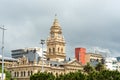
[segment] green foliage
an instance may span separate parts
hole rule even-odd
[[[105,69],[103,64],[102,63],[98,63],[95,68],[97,72],[98,71],[101,71]]]
[[[11,75],[10,72],[9,72],[5,70],[4,71],[5,75],[6,73],[6,79],[4,80],[10,80],[11,79]],[[0,73],[2,73],[2,65],[0,65]]]
[[[31,76],[30,75],[30,80],[54,80],[55,78],[55,76],[51,73],[45,73],[47,72],[41,73],[40,72],[35,74]]]
[[[67,73],[69,74],[63,74],[65,75],[62,74],[58,76],[55,77],[52,73],[45,73],[47,72],[43,73],[39,73],[41,72],[35,74],[30,77],[30,80],[85,80],[86,76],[86,75],[83,74],[79,71],[74,73],[73,72]]]
[[[40,72],[35,74],[30,77],[30,80],[120,80],[120,72],[116,71],[112,71],[106,70],[105,69],[103,65],[104,64],[99,63],[95,68],[94,70],[94,68],[89,65],[91,64],[87,64],[84,68],[84,73],[80,71],[75,72],[71,72],[67,74],[63,74],[54,76],[52,73],[48,73],[44,72],[45,73],[40,73]]]
[[[10,72],[6,71],[5,72],[6,76],[6,80],[10,80],[11,79],[11,75]]]
[[[120,72],[116,71],[103,70],[99,72],[90,73],[87,77],[88,79],[86,80],[120,80]]]
[[[89,74],[90,73],[94,71],[94,69],[88,62],[87,65],[85,65],[83,69],[84,71],[85,72]]]
[[[0,73],[2,73],[2,65],[0,65]]]
[[[65,78],[59,80],[85,80],[85,75],[83,74],[79,71],[77,72],[73,72],[75,73],[71,72],[69,73],[64,75],[63,77]],[[57,78],[56,80],[58,80]]]

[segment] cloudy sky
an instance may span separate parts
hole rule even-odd
[[[5,29],[6,27],[7,29],[5,32],[5,56],[10,56],[11,54],[11,50],[16,49],[28,47],[33,47],[38,46],[36,47],[41,47],[40,43],[40,39],[47,39],[47,38],[49,34],[50,28],[52,24],[54,19],[54,15],[57,14],[58,19],[61,26],[62,27],[64,36],[67,44],[66,49],[66,50],[68,57],[73,56],[74,54],[74,48],[77,47],[83,47],[88,48],[97,47],[105,50],[109,50],[110,51],[112,55],[110,56],[120,56],[120,5],[120,0],[0,0],[0,26],[5,25]],[[1,45],[2,32],[0,29],[0,47]]]

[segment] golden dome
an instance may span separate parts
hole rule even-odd
[[[51,32],[49,33],[59,32],[57,33],[62,33],[60,25],[57,18],[55,17],[53,24],[51,27]]]

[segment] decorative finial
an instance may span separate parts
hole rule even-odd
[[[59,21],[57,19],[57,14],[55,14],[54,24]]]
[[[57,14],[55,14],[55,19],[57,19]]]
[[[57,18],[57,14],[55,14],[54,23],[53,21],[53,26],[60,26]]]
[[[57,17],[57,14],[55,14],[55,17]]]

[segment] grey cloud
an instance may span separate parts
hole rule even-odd
[[[8,29],[5,33],[5,43],[6,49],[5,53],[9,53],[5,55],[9,56],[10,55],[10,50],[13,49],[36,46],[40,46],[39,41],[40,43],[40,39],[46,39],[49,34],[50,28],[52,24],[54,18],[54,14],[57,13],[58,17],[58,19],[63,30],[63,33],[67,42],[67,54],[69,54],[73,56],[74,52],[74,48],[79,46],[80,47],[89,47],[98,46],[103,48],[107,48],[116,53],[116,56],[119,56],[119,52],[120,52],[119,48],[120,40],[119,36],[120,22],[119,24],[120,18],[120,4],[119,6],[120,2],[119,0],[91,0],[54,0],[50,1],[46,0],[10,0],[12,1],[6,0],[1,0],[0,3],[0,24],[4,24],[7,29]]]

